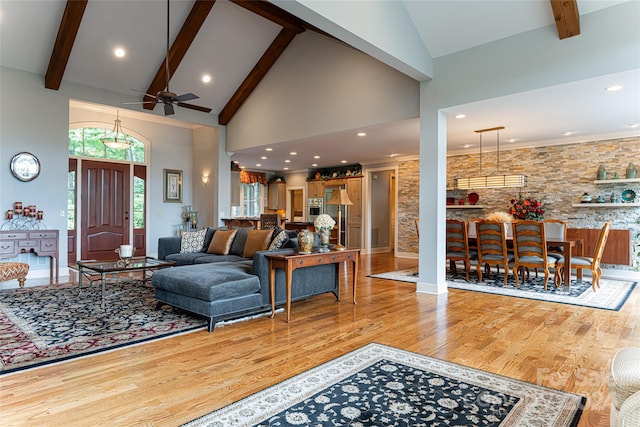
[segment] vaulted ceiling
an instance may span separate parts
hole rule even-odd
[[[216,114],[221,125],[227,123],[295,37],[305,31],[314,31],[331,36],[267,1],[227,0],[172,0],[169,4],[170,19],[167,24],[167,2],[144,0],[125,1],[109,0],[3,0],[0,4],[0,65],[45,75],[44,86],[56,91],[67,81],[104,89],[122,94],[122,102],[154,101],[152,96],[166,87],[167,27],[170,41],[168,60],[171,91],[177,94],[193,93],[200,97],[182,104],[200,114]],[[406,1],[405,7],[431,57],[438,57],[526,31],[554,24],[559,38],[580,34],[579,15],[617,4],[622,1],[566,0],[523,0],[513,1]],[[611,133],[611,124],[605,125],[603,118],[581,109],[587,102],[581,96],[582,105],[562,106],[565,110],[562,124],[552,117],[556,107],[542,92],[528,99],[516,96],[487,108],[488,104],[467,106],[464,111],[472,120],[449,124],[449,148],[456,151],[469,140],[470,131],[496,121],[487,116],[507,118],[526,104],[528,123],[508,128],[523,142],[557,139],[560,131],[589,125],[591,134]],[[417,123],[410,120],[371,130],[370,138],[397,135],[399,146],[408,147],[400,154],[416,154],[418,144]],[[343,151],[346,134],[329,134],[319,141],[329,152],[338,143]],[[390,149],[367,151],[361,162],[373,162],[388,156]],[[556,91],[566,90],[567,102],[588,89],[577,84],[572,87],[552,89]],[[600,97],[606,80],[591,82]],[[291,150],[310,141],[283,141]],[[112,51],[120,46],[127,52],[123,58],[115,58]],[[155,114],[162,114],[162,108],[150,102],[143,108],[155,108]],[[236,153],[239,159],[248,159],[258,153]],[[281,164],[266,164],[261,168],[278,170]],[[619,103],[615,103],[608,112],[612,115],[618,113]],[[637,72],[620,78],[636,81]],[[204,74],[212,76],[209,84],[201,81]],[[546,123],[545,129],[527,124]],[[363,150],[354,145],[353,149],[363,157]]]

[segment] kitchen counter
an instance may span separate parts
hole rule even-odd
[[[227,228],[230,229],[233,227],[253,227],[260,230],[261,226],[260,225],[261,221],[260,217],[235,217],[233,218],[221,218]],[[287,224],[287,218],[281,218],[281,224]]]
[[[315,231],[315,228],[313,222],[290,222],[285,224],[285,229],[290,230],[295,230],[299,231],[305,229],[307,229],[311,231]]]

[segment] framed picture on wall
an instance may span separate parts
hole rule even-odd
[[[182,170],[176,170],[164,169],[163,172],[164,180],[163,201],[166,203],[182,203]]]

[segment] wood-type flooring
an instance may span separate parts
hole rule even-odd
[[[416,266],[418,260],[398,259],[386,254],[362,256],[358,281],[358,305],[352,304],[348,273],[341,267],[341,302],[327,294],[292,303],[292,323],[285,323],[285,313],[278,313],[273,320],[268,317],[217,327],[212,334],[204,330],[0,377],[0,424],[4,426],[175,426],[198,417],[366,344],[376,342],[578,394],[588,398],[579,426],[608,426],[610,402],[607,385],[610,358],[618,348],[640,345],[640,289],[636,288],[625,305],[619,312],[456,290],[440,296],[415,293],[415,284],[368,278],[369,274]]]

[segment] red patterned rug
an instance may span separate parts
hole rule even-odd
[[[85,284],[80,293],[77,285],[69,284],[6,290],[0,292],[0,375],[151,340],[205,328],[206,321],[180,310],[165,305],[159,310],[155,310],[156,303],[153,287],[138,280],[110,279],[106,287],[106,302],[104,310],[100,306],[100,282],[95,282],[89,287]]]

